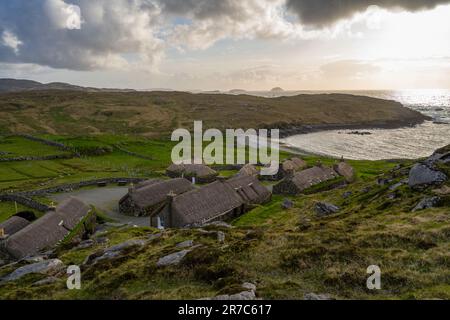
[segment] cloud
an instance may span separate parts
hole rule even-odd
[[[240,0],[161,0],[162,10],[169,15],[189,19],[186,23],[179,24],[171,30],[170,41],[175,45],[192,49],[203,49],[207,48],[220,40],[228,38],[239,39],[250,39],[257,38],[261,39],[278,38],[286,38],[297,32],[299,27],[284,18],[284,9],[285,0],[248,0],[244,1]]]
[[[323,27],[334,23],[340,20],[351,17],[356,13],[366,11],[369,6],[374,5],[388,9],[401,9],[409,11],[417,11],[427,9],[432,9],[441,4],[449,4],[450,0],[342,0],[338,1],[320,0],[287,0],[287,7],[293,12],[297,14],[300,19],[301,23],[315,27]]]
[[[98,0],[94,1],[86,0],[13,0],[15,1],[0,1],[0,62],[9,63],[32,63],[57,68],[63,68],[75,70],[89,70],[107,68],[119,68],[128,67],[135,61],[139,62],[141,68],[154,68],[164,55],[164,42],[158,37],[160,17],[160,9],[150,1],[144,0]]]

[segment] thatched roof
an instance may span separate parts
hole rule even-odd
[[[304,169],[307,167],[307,163],[303,160],[299,158],[293,158],[289,160],[286,160],[283,162],[281,167],[284,172],[291,172],[293,173]]]
[[[218,175],[216,171],[205,165],[201,164],[181,164],[179,165],[173,164],[167,168],[166,172],[168,176],[173,178],[178,177],[184,177],[188,179],[195,177],[200,180],[207,181],[211,181],[215,179]]]
[[[246,164],[246,165],[242,167],[238,173],[238,175],[242,175],[256,177],[259,175],[259,171],[254,165],[250,164]]]
[[[138,189],[151,185],[164,181],[160,179],[149,179],[151,180],[146,180],[135,185],[134,184],[134,189]]]
[[[23,218],[17,216],[13,216],[4,222],[0,224],[0,229],[4,229],[5,235],[9,235],[10,236],[16,233],[30,224],[29,221]]]
[[[57,206],[55,212],[60,215],[63,219],[63,225],[66,229],[71,230],[75,228],[79,223],[87,214],[90,210],[90,207],[79,199],[71,197],[66,200]]]
[[[181,220],[183,225],[201,224],[205,223],[244,205],[262,203],[270,199],[271,194],[256,178],[248,176],[239,176],[227,181],[217,181],[195,190],[183,194],[174,198],[171,206],[172,214],[177,216],[177,220]]]
[[[293,182],[300,191],[304,190],[312,186],[331,179],[338,177],[338,175],[332,168],[321,166],[317,166],[315,167],[298,172],[291,178],[292,184]]]
[[[75,198],[70,198],[58,206],[55,211],[51,211],[47,213],[41,218],[22,229],[7,239],[4,247],[8,254],[14,258],[18,259],[35,254],[44,249],[52,247],[65,238],[88,213],[90,209],[86,204]]]
[[[250,176],[238,176],[224,182],[234,189],[241,198],[244,203],[249,204],[261,204],[267,201],[271,198],[271,192],[267,188],[263,186],[257,178]]]
[[[191,191],[174,198],[172,205],[172,215],[177,215],[178,220],[182,221],[181,225],[189,225],[198,223],[202,223],[208,220],[226,213],[229,211],[239,207],[243,204],[242,200],[234,190],[227,184],[221,181],[216,181],[201,188],[193,191]]]
[[[195,188],[192,185],[188,180],[181,178],[176,178],[178,179],[164,180],[154,183],[150,183],[147,185],[136,190],[131,191],[127,196],[131,197],[132,200],[135,205],[141,208],[148,208],[166,201],[168,193],[172,193],[178,195],[182,194]]]

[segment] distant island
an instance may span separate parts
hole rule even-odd
[[[270,92],[275,93],[281,93],[286,91],[280,87],[274,87],[276,88],[272,88],[270,91]]]

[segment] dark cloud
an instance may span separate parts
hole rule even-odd
[[[369,6],[374,5],[388,9],[403,9],[409,11],[415,11],[427,9],[431,9],[441,4],[449,4],[450,0],[287,0],[287,7],[297,14],[303,24],[309,25],[317,27],[321,27],[332,24],[342,19],[348,18],[356,13],[365,11]]]
[[[0,0],[0,62],[11,63],[30,63],[59,68],[78,70],[87,70],[111,67],[121,67],[129,64],[124,57],[128,54],[136,55],[148,65],[152,65],[163,53],[162,43],[155,35],[156,27],[158,23],[160,10],[150,1],[142,0],[124,0],[118,1],[98,0],[94,1],[86,0],[13,0]]]

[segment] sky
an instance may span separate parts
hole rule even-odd
[[[86,86],[143,89],[164,88],[178,90],[269,90],[274,87],[281,87],[286,90],[373,90],[396,89],[450,89],[450,0],[214,0],[0,0],[0,78],[30,79],[42,82],[66,82]]]

